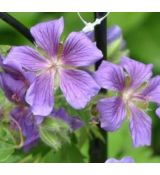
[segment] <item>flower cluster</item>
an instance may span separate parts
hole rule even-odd
[[[146,65],[130,58],[124,56],[125,45],[120,28],[118,26],[114,26],[107,31],[108,35],[107,34],[108,49],[118,41],[118,54],[121,61],[117,64],[107,61],[103,61],[96,72],[92,72],[88,67],[92,66],[103,57],[102,52],[98,49],[93,41],[92,33],[87,34],[82,31],[78,32],[72,32],[63,43],[60,39],[63,31],[64,25],[63,18],[38,24],[32,27],[30,31],[35,41],[36,47],[24,46],[17,46],[13,47],[4,59],[1,55],[0,64],[2,71],[0,74],[0,86],[8,100],[14,103],[14,107],[10,113],[11,119],[11,125],[13,129],[18,130],[17,123],[20,128],[25,139],[23,146],[27,150],[39,141],[39,137],[38,127],[43,123],[44,118],[48,116],[62,120],[68,124],[73,131],[79,128],[85,123],[78,118],[74,118],[69,116],[63,107],[56,109],[54,94],[60,89],[67,103],[73,108],[77,110],[85,108],[94,96],[98,95],[101,88],[107,89],[107,94],[111,89],[112,93],[112,97],[107,97],[105,93],[103,98],[98,100],[97,104],[97,108],[99,112],[100,118],[99,118],[101,126],[104,130],[113,132],[120,128],[122,123],[126,117],[129,119],[130,129],[134,146],[150,145],[151,141],[151,120],[147,113],[150,101],[160,105],[160,76],[152,77],[152,64]],[[123,162],[126,160],[133,162],[130,158],[126,158],[119,161]],[[112,160],[106,162],[119,162],[113,158]],[[160,108],[155,112],[160,116]],[[114,55],[112,50],[112,57]]]
[[[42,123],[45,116],[41,115],[34,115],[32,112],[32,108],[26,103],[25,98],[26,93],[30,85],[34,82],[36,76],[32,73],[24,71],[19,65],[15,63],[16,64],[8,65],[3,63],[5,59],[1,57],[1,66],[3,70],[4,71],[0,73],[0,86],[3,91],[4,91],[5,95],[8,99],[10,101],[17,105],[14,107],[10,113],[11,119],[11,125],[13,129],[19,129],[16,124],[21,128],[23,136],[25,137],[25,141],[23,145],[25,150],[29,150],[30,147],[35,145],[38,141],[39,139],[38,126]],[[69,116],[63,108],[58,109],[60,110],[53,109],[51,113],[50,112],[50,117],[52,117],[60,119],[68,123],[71,128],[71,129],[75,130],[82,126],[83,122],[77,118],[73,118]]]

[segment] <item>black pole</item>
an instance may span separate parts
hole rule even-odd
[[[104,58],[103,58],[99,61],[96,63],[96,69],[98,69],[99,65],[100,65],[102,60],[105,59],[106,59],[107,51],[107,26],[106,19],[104,19],[101,23],[101,24],[96,26],[95,29],[95,39],[97,46],[102,52],[104,56]],[[95,19],[98,18],[104,17],[106,14],[106,12],[96,12],[95,15]]]
[[[0,18],[7,23],[13,27],[18,31],[25,37],[30,41],[33,43],[34,42],[34,38],[32,36],[30,32],[30,30],[17,20],[13,17],[7,13],[5,12],[0,12]]]
[[[99,130],[105,141],[106,142],[104,142],[98,138],[97,137],[93,137],[90,141],[90,162],[93,163],[104,163],[107,158],[107,135],[106,131],[102,130],[99,125]],[[106,57],[107,53],[107,27],[106,20],[103,20],[101,24],[96,26],[95,29],[95,39],[97,46],[102,52],[104,56],[104,58],[96,63],[96,68],[97,70],[102,61]],[[106,12],[96,12],[95,15],[95,20],[96,18],[100,18],[104,16],[105,16]],[[102,92],[103,94],[103,89]]]

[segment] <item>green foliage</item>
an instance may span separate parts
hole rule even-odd
[[[60,149],[63,143],[70,142],[69,135],[69,134],[71,130],[69,126],[63,121],[58,119],[47,117],[44,121],[39,127],[40,139],[41,137],[42,141],[55,150],[56,150]]]
[[[55,152],[52,150],[47,153],[43,158],[41,161],[44,162],[53,162],[57,163],[55,162],[62,163],[68,163],[72,162],[79,163],[83,162],[84,157],[83,156],[80,151],[75,144],[71,143],[73,144],[68,144],[63,146],[59,151]]]
[[[121,44],[123,41],[122,35],[121,37],[113,42],[109,45],[108,44],[107,51],[107,60],[108,60],[114,63],[119,63],[120,60],[122,56],[130,55],[129,54],[129,49],[125,48],[127,49],[121,49]]]
[[[0,53],[5,56],[6,56],[9,51],[11,48],[11,46],[7,45],[0,45]]]
[[[11,132],[11,131],[8,130],[6,126],[5,128],[5,126],[1,124],[0,127],[0,161],[1,163],[4,162],[8,161],[14,152],[15,151],[16,141]]]

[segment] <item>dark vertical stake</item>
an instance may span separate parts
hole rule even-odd
[[[99,126],[99,129],[102,135],[105,140],[105,142],[104,142],[97,138],[92,138],[92,140],[90,142],[90,162],[93,163],[104,163],[107,158],[107,135],[106,131],[102,130]],[[96,68],[97,70],[102,61],[106,57],[107,53],[107,25],[106,20],[103,20],[101,24],[96,26],[95,29],[95,38],[97,46],[102,52],[104,56],[104,58],[96,63]],[[95,15],[95,20],[96,18],[100,18],[104,16],[105,16],[106,12],[96,12]]]
[[[106,19],[104,19],[101,23],[101,24],[96,26],[95,29],[95,39],[97,46],[102,52],[104,56],[104,58],[96,63],[96,68],[97,70],[100,64],[103,59],[106,59],[107,51],[107,26]],[[100,18],[106,15],[106,12],[96,12],[95,15],[95,19],[98,18]]]

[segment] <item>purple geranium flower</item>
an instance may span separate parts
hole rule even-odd
[[[111,44],[115,41],[121,38],[123,38],[122,33],[122,32],[121,28],[117,25],[114,25],[108,29],[107,32],[107,44]],[[120,49],[125,49],[126,45],[126,41],[122,39],[121,43],[120,44]]]
[[[88,39],[83,32],[73,32],[69,35],[64,44],[60,44],[60,37],[62,33],[64,25],[63,17],[59,19],[39,24],[31,28],[31,33],[35,40],[37,45],[42,49],[39,52],[27,46],[15,47],[11,50],[4,64],[10,65],[17,62],[26,70],[36,73],[37,76],[35,80],[31,85],[28,90],[26,95],[26,99],[27,103],[31,105],[33,113],[36,115],[41,115],[45,116],[51,113],[54,105],[53,95],[53,91],[55,87],[60,87],[67,101],[70,105],[76,109],[84,108],[91,98],[97,94],[99,90],[99,87],[91,75],[86,71],[80,68],[92,65],[102,57],[101,51],[97,49],[96,45]]]
[[[30,108],[26,106],[27,107],[21,106],[17,106],[19,107],[15,107],[11,112],[11,117],[18,122],[19,125],[22,131],[22,133],[25,139],[24,144],[23,146],[25,151],[28,151],[29,149],[37,144],[39,139],[39,134],[38,129],[39,125],[44,121],[42,120],[46,117],[38,116],[34,116]],[[72,130],[76,130],[80,128],[84,123],[79,119],[74,117],[70,117],[67,113],[63,108],[58,109],[60,110],[53,110],[50,116],[50,117],[54,117],[58,119],[62,120],[68,124]],[[12,120],[11,124],[14,129],[17,129],[17,126],[16,126],[14,121]]]
[[[151,118],[145,112],[148,108],[149,102],[154,102],[160,104],[160,76],[157,76],[151,79],[152,73],[152,64],[146,65],[144,64],[126,57],[123,57],[119,66],[108,62],[107,61],[103,61],[98,70],[95,74],[95,78],[101,87],[117,92],[117,95],[113,97],[101,99],[98,103],[97,107],[100,113],[100,120],[102,128],[108,131],[114,131],[118,129],[121,125],[126,116],[128,116],[130,124],[130,129],[134,146],[137,147],[143,145],[151,145]]]
[[[28,151],[29,149],[37,144],[39,139],[38,126],[39,121],[38,123],[36,120],[41,117],[39,116],[34,116],[31,111],[30,108],[26,107],[19,107],[21,106],[14,108],[11,112],[11,117],[14,118],[19,125],[21,129],[23,135],[25,139],[23,146],[25,151]],[[18,129],[14,121],[12,120],[11,119],[11,124],[13,128],[14,129]]]
[[[21,103],[25,103],[25,96],[26,92],[29,87],[29,86],[33,81],[35,77],[33,73],[27,72],[26,72],[17,64],[16,63],[11,65],[4,65],[3,63],[4,59],[0,54],[0,65],[3,70],[4,71],[0,73],[0,86],[1,88],[4,92],[7,98],[11,101],[17,104]]]
[[[105,161],[107,162],[104,163],[135,163],[135,161],[133,160],[134,159],[128,156],[125,157],[121,158],[123,159],[118,160],[114,158],[111,158]]]

